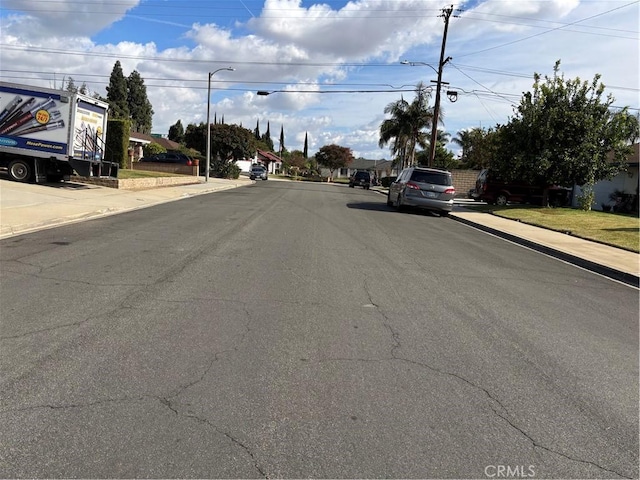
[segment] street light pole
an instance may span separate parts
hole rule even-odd
[[[235,69],[230,67],[224,67],[208,73],[208,88],[207,111],[207,123],[206,121],[207,129],[206,154],[205,177],[205,182],[208,182],[210,173],[210,156],[211,152],[210,141],[211,134],[210,129],[210,102],[211,80],[214,74],[220,71],[224,70],[231,71],[235,71]]]

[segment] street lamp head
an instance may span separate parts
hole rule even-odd
[[[262,91],[257,91],[257,95],[260,96],[267,96],[271,94],[273,92],[266,91],[260,90]]]
[[[212,72],[209,72],[209,79],[216,73],[220,71],[235,71],[235,68],[229,67],[222,67],[224,68],[220,68]]]
[[[425,62],[415,61],[403,60],[399,62],[403,65],[416,66],[426,66],[430,68],[431,68],[437,75],[438,71],[436,68],[429,64]]]

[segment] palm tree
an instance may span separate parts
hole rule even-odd
[[[403,99],[388,105],[385,109],[385,113],[391,113],[391,118],[384,120],[380,127],[380,132],[379,147],[381,148],[390,143],[390,150],[393,157],[395,157],[394,163],[398,164],[398,172],[405,167],[406,161],[406,148],[408,139],[405,130],[404,132],[406,112],[408,108],[408,103]]]
[[[416,96],[410,104],[403,99],[391,103],[386,106],[384,112],[391,117],[384,120],[380,127],[380,135],[379,144],[381,148],[391,143],[390,148],[392,155],[396,156],[402,169],[408,165],[415,165],[416,146],[426,147],[428,136],[427,132],[431,127],[433,112],[428,106],[430,94],[421,81],[416,87]]]

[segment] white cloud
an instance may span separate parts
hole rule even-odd
[[[138,5],[141,0],[121,0],[117,2],[97,0],[87,0],[83,2],[68,0],[59,0],[49,3],[38,0],[3,0],[3,9],[23,11],[27,14],[3,25],[4,35],[20,35],[20,32],[29,32],[34,42],[45,41],[54,37],[67,37],[71,38],[93,34],[123,18],[126,12]]]
[[[120,59],[125,75],[136,69],[144,79],[154,111],[154,132],[165,133],[179,118],[184,125],[205,121],[208,72],[231,65],[236,71],[216,73],[212,80],[211,111],[253,130],[258,119],[263,129],[269,120],[273,129],[284,125],[287,149],[301,149],[307,131],[312,152],[327,143],[343,143],[360,156],[379,158],[390,156],[388,150],[378,148],[377,135],[385,106],[401,97],[413,98],[413,93],[393,91],[401,86],[411,90],[419,80],[429,84],[436,74],[430,67],[400,66],[398,60],[406,58],[437,66],[444,23],[438,15],[443,5],[435,0],[393,0],[328,1],[314,4],[297,0],[265,0],[263,9],[241,19],[181,16],[182,8],[173,15],[148,15],[139,1],[64,3],[57,12],[42,8],[43,2],[3,1],[4,14],[0,12],[0,72],[3,81],[21,81],[49,87],[72,75],[76,84],[84,82],[103,95],[115,61]],[[454,58],[444,67],[443,80],[460,93],[455,104],[442,97],[446,128],[453,137],[462,128],[506,123],[521,93],[530,89],[533,73],[551,74],[554,62],[560,58],[565,75],[589,80],[598,72],[606,85],[627,88],[611,90],[618,104],[638,107],[638,6],[616,9],[620,3],[564,1],[490,1],[469,3],[459,18],[451,18],[445,54]],[[355,91],[349,94],[307,93],[331,88]],[[256,95],[257,90],[282,91],[266,97]],[[172,32],[171,45],[166,47],[167,32]],[[365,93],[376,88],[390,93]]]

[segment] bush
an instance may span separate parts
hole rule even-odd
[[[211,177],[212,176],[219,178],[235,179],[239,178],[241,172],[241,168],[233,161],[227,161],[216,158],[211,161],[210,168]]]
[[[151,143],[144,146],[143,147],[143,155],[146,157],[162,153],[166,153],[166,149],[159,144],[154,142]]]
[[[107,127],[107,135],[105,149],[105,160],[118,164],[121,169],[127,167],[128,159],[128,152],[130,122],[127,120],[108,120]]]

